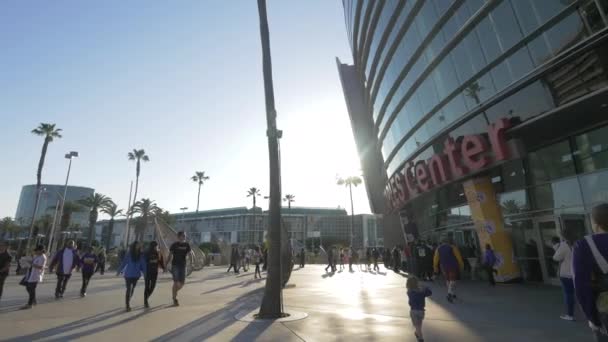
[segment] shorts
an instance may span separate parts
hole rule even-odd
[[[446,281],[457,281],[459,277],[459,275],[457,271],[453,270],[447,270],[443,272],[444,277]]]
[[[172,265],[171,271],[173,280],[174,282],[178,282],[183,284],[185,283],[186,273],[186,268],[187,267],[183,266]]]
[[[425,311],[419,310],[411,310],[410,313],[411,320],[413,325],[416,326],[417,326],[421,325],[424,319],[425,313]]]

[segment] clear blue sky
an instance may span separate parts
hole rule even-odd
[[[50,145],[43,174],[43,183],[63,184],[67,165],[63,155],[70,150],[80,151],[81,157],[74,162],[70,184],[89,186],[114,199],[122,207],[126,206],[130,181],[135,177],[135,165],[127,160],[127,153],[134,148],[144,148],[152,160],[142,166],[139,197],[153,198],[160,206],[173,212],[184,206],[195,209],[197,187],[189,179],[196,170],[204,170],[211,178],[202,190],[201,209],[252,205],[245,191],[253,185],[268,193],[268,159],[257,1],[65,1],[30,1],[8,0],[0,4],[0,115],[2,131],[0,135],[0,216],[14,216],[22,184],[33,184],[43,139],[29,133],[41,122],[55,123],[64,130],[64,137]],[[297,206],[349,206],[347,191],[335,185],[335,173],[361,172],[335,62],[335,56],[347,62],[352,61],[345,31],[341,0],[270,0],[268,4],[278,125],[282,131],[283,193],[294,193]],[[370,212],[363,186],[355,192],[355,212]],[[266,200],[258,202],[266,208]]]

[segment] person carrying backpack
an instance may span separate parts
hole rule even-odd
[[[586,236],[582,239],[576,242],[573,249],[572,262],[574,285],[576,297],[598,342],[608,342],[608,260],[608,216],[608,203],[603,203],[593,208],[591,213],[595,234]]]

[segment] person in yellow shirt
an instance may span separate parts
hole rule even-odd
[[[433,262],[435,275],[439,273],[440,267],[445,280],[446,280],[448,292],[447,299],[450,303],[453,303],[456,297],[455,290],[455,283],[459,278],[460,272],[462,272],[464,265],[461,254],[457,246],[455,246],[449,238],[444,238],[440,246],[435,251]]]

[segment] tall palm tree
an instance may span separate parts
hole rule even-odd
[[[196,212],[200,211],[199,210],[200,199],[200,195],[201,187],[205,181],[209,179],[209,177],[205,175],[205,171],[196,171],[194,176],[191,177],[192,181],[198,183],[198,191]]]
[[[115,218],[123,214],[123,210],[118,208],[117,204],[110,199],[107,204],[100,210],[110,217],[108,225],[107,236],[105,242],[106,250],[109,250],[114,228]]]
[[[354,206],[352,192],[352,187],[354,186],[356,187],[362,183],[362,179],[357,176],[351,176],[343,178],[339,177],[337,180],[337,185],[344,186],[348,187],[350,196],[351,208],[351,235],[350,244],[353,248],[354,226]]]
[[[282,200],[288,202],[288,209],[291,209],[291,203],[294,202],[295,202],[295,195],[291,194],[286,194],[284,199]]]
[[[62,129],[56,128],[56,124],[40,123],[41,124],[30,132],[36,135],[44,137],[44,140],[37,170],[37,179],[35,195],[34,207],[28,239],[26,246],[26,250],[28,250],[31,243],[36,214],[38,209],[41,185],[42,172],[49,143],[51,143],[54,139],[58,139],[62,137],[61,133]]]
[[[99,210],[103,208],[111,202],[111,199],[99,193],[96,193],[77,201],[77,203],[85,207],[89,208],[89,224],[88,241],[88,245],[91,246],[93,240],[95,235],[95,225],[98,218]]]
[[[132,213],[140,213],[140,220],[137,221],[135,232],[137,241],[143,241],[145,231],[148,225],[150,218],[156,214],[159,209],[153,200],[147,199],[144,198],[134,203]]]
[[[247,197],[252,197],[253,199],[253,209],[257,208],[256,207],[256,197],[261,196],[260,191],[259,189],[255,187],[251,187],[247,192]]]
[[[465,96],[470,97],[478,106],[481,102],[481,98],[480,100],[479,94],[484,88],[485,87],[478,85],[480,84],[476,81],[472,83],[469,86],[464,89]],[[482,112],[487,125],[488,124],[489,126],[489,120],[485,111]]]
[[[136,183],[135,190],[133,198],[133,205],[136,203],[137,199],[138,188],[138,184],[141,168],[141,162],[148,162],[150,158],[146,154],[144,149],[133,149],[133,151],[128,153],[128,159],[134,161],[136,161]],[[131,203],[129,203],[129,206],[131,206]]]
[[[283,235],[281,221],[281,176],[279,140],[283,133],[277,129],[276,118],[276,112],[272,76],[272,68],[267,13],[265,0],[258,0],[258,9],[260,21],[260,30],[262,50],[263,72],[264,81],[267,133],[269,156],[269,181],[270,191],[268,240],[269,238],[268,263],[268,271],[263,298],[258,316],[262,318],[279,318],[284,316],[282,301],[282,288],[283,284],[281,267],[282,263],[281,253],[284,240],[280,237]],[[254,208],[255,206],[255,194],[254,197]]]

